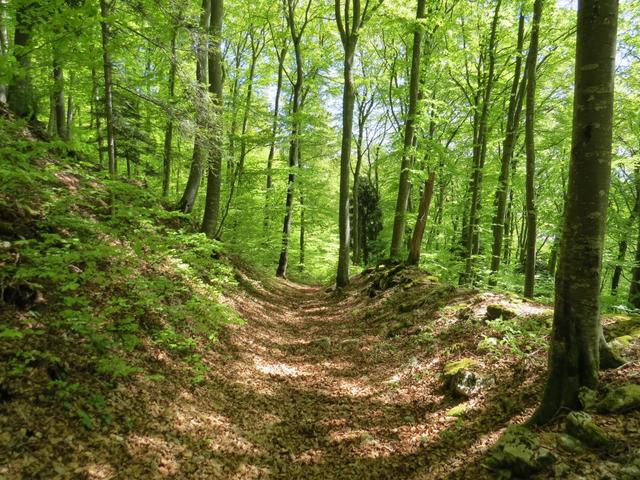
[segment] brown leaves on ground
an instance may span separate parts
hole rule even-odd
[[[434,295],[437,282],[415,272],[369,296],[372,274],[359,276],[352,287],[339,294],[283,281],[259,281],[239,271],[240,288],[226,293],[225,301],[247,321],[244,325],[228,326],[215,346],[199,344],[198,351],[207,367],[203,381],[193,383],[193,371],[149,341],[134,353],[145,371],[122,381],[105,396],[112,417],[110,424],[88,430],[43,389],[37,368],[29,370],[28,387],[0,398],[0,478],[85,479],[389,479],[496,478],[482,464],[483,456],[507,425],[527,419],[539,397],[546,356],[545,348],[512,352],[500,337],[494,350],[479,348],[480,340],[498,333],[482,319],[488,304],[506,304],[526,320],[544,318],[549,308],[509,297],[448,288]],[[478,374],[490,380],[476,397],[455,398],[443,389],[442,372],[446,363],[464,358],[475,360]],[[603,426],[638,441],[638,412],[624,417],[607,417]],[[613,382],[639,374],[638,364],[630,364],[608,376]],[[573,472],[599,459],[595,453],[572,457]],[[423,295],[432,295],[427,303],[419,301]],[[86,372],[86,380],[96,373]]]

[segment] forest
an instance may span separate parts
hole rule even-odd
[[[640,0],[0,0],[0,480],[37,479],[600,479],[640,479]]]

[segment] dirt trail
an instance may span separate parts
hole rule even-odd
[[[230,431],[231,445],[219,445],[226,450],[221,458],[227,468],[235,469],[235,478],[340,479],[443,478],[444,471],[431,465],[423,448],[426,437],[419,426],[435,405],[421,402],[419,396],[394,395],[394,366],[385,361],[385,355],[373,348],[376,343],[369,338],[357,313],[365,297],[360,294],[339,298],[318,288],[300,286],[285,281],[275,282],[267,288],[246,280],[244,286],[248,293],[231,297],[230,303],[247,321],[246,325],[232,329],[223,340],[228,360],[217,376],[218,392],[216,414],[226,417]],[[448,473],[456,471],[453,462]]]

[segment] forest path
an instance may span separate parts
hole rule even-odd
[[[426,413],[417,404],[404,398],[393,401],[394,371],[372,346],[377,343],[367,336],[362,318],[358,318],[359,305],[366,297],[362,295],[338,296],[318,288],[298,285],[282,280],[272,281],[267,288],[244,277],[242,291],[227,300],[246,321],[244,325],[228,329],[222,340],[224,365],[216,374],[217,379],[208,387],[215,399],[212,405],[220,427],[220,435],[211,439],[220,451],[219,459],[229,478],[339,479],[442,478],[423,469],[428,459],[420,453],[421,435],[412,431],[411,424]]]

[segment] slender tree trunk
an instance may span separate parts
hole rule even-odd
[[[414,31],[410,80],[409,93],[409,107],[405,124],[404,143],[398,192],[395,210],[390,255],[393,259],[400,257],[400,252],[403,242],[406,220],[406,214],[410,191],[410,169],[413,155],[411,149],[414,139],[416,122],[418,114],[418,101],[421,65],[421,52],[424,34],[423,26],[418,25]],[[417,0],[417,9],[416,18],[420,20],[425,18],[425,0]]]
[[[344,71],[343,110],[340,181],[339,216],[339,253],[336,283],[337,287],[346,287],[349,283],[349,247],[350,243],[349,206],[349,192],[350,164],[353,118],[353,113],[355,101],[355,95],[352,74],[353,57],[355,52],[356,42],[355,38],[344,43],[345,50]]]
[[[208,52],[206,35],[209,31],[211,18],[211,0],[203,0],[198,34],[199,38],[196,67],[197,93],[197,102],[202,102],[201,106],[196,104],[196,132],[194,136],[194,145],[189,175],[183,195],[176,208],[184,213],[190,213],[193,208],[201,182],[203,173],[205,160],[207,156],[206,141],[207,114],[208,104],[210,100],[206,86],[208,75]]]
[[[274,105],[274,109],[271,130],[271,138],[267,162],[266,194],[265,197],[265,209],[264,224],[265,230],[268,229],[270,216],[269,215],[269,202],[271,193],[273,186],[273,163],[275,155],[277,134],[278,132],[278,123],[280,103],[284,73],[284,63],[287,51],[286,47],[282,47],[278,54],[278,68],[276,90]]]
[[[618,255],[611,282],[611,295],[616,297],[620,279],[622,275],[623,267],[624,262],[628,248],[628,232],[633,230],[636,223],[636,219],[640,217],[640,168],[636,168],[634,172],[635,190],[635,199],[633,208],[628,218],[627,227],[624,231],[618,245]],[[632,278],[635,267],[635,264],[632,270]],[[631,287],[635,288],[632,281]],[[640,272],[638,275],[638,279],[640,279]]]
[[[353,176],[352,203],[353,221],[353,261],[354,265],[359,265],[361,261],[361,249],[362,243],[359,206],[359,200],[358,196],[360,180],[360,175],[363,156],[363,151],[362,147],[364,139],[364,116],[361,109],[359,109],[358,116],[358,136],[356,144],[356,164]]]
[[[296,69],[296,78],[293,88],[291,106],[292,125],[288,159],[289,170],[285,206],[285,214],[283,224],[280,255],[276,272],[276,276],[284,278],[287,272],[288,264],[289,242],[293,210],[294,192],[296,172],[298,165],[300,143],[299,142],[299,134],[301,130],[299,114],[304,77],[301,47],[301,37],[304,26],[298,32],[295,25],[294,6],[291,0],[287,0],[287,21],[293,43]]]
[[[202,226],[202,231],[210,238],[219,235],[218,218],[220,206],[221,180],[222,173],[223,139],[223,122],[222,117],[223,95],[223,77],[221,43],[224,9],[223,0],[212,0],[211,13],[211,44],[209,52],[209,75],[210,89],[213,105],[216,111],[216,118],[214,128],[214,136],[209,154],[207,188]]]
[[[534,185],[535,181],[535,104],[536,82],[537,63],[539,36],[539,29],[543,6],[543,0],[535,0],[530,43],[527,59],[527,76],[525,126],[526,170],[526,216],[527,226],[525,271],[524,294],[525,298],[534,298],[536,252],[537,220]]]
[[[424,184],[419,209],[418,216],[411,241],[408,262],[411,265],[416,265],[419,263],[422,240],[427,221],[430,206],[433,195],[435,178],[435,171],[432,171]]]
[[[625,259],[626,253],[628,247],[628,243],[626,239],[621,239],[618,244],[618,253],[611,281],[611,288],[610,292],[612,296],[616,296],[619,284],[623,269],[623,264]]]
[[[112,177],[117,176],[117,166],[115,152],[115,143],[114,120],[113,106],[112,83],[112,66],[110,54],[110,39],[111,41],[110,24],[106,21],[110,14],[107,0],[100,0],[101,16],[101,31],[103,58],[104,88],[104,104],[107,128],[107,142],[108,164],[109,172]]]
[[[53,99],[56,133],[59,138],[65,140],[67,139],[67,128],[65,108],[64,74],[61,58],[60,57],[59,46],[54,45],[53,60]]]
[[[72,88],[75,82],[75,72],[71,71],[67,91],[67,99],[66,122],[66,139],[71,141],[73,128],[74,112],[76,108],[73,99],[73,92]]]
[[[497,25],[498,25],[501,0],[497,0],[492,21],[487,53],[488,57],[488,71],[482,93],[478,92],[480,98],[476,101],[476,105],[481,103],[480,116],[477,122],[477,133],[474,137],[474,155],[470,185],[471,200],[469,208],[469,214],[464,251],[466,257],[465,268],[461,283],[468,283],[473,281],[474,256],[479,251],[479,214],[481,203],[481,194],[484,164],[486,156],[488,124],[488,117],[491,95],[494,83]]]
[[[507,202],[507,194],[509,190],[510,169],[517,135],[522,104],[523,86],[526,82],[526,77],[521,81],[522,59],[522,52],[524,40],[524,16],[521,11],[519,19],[514,77],[511,89],[508,108],[505,138],[503,142],[501,161],[501,167],[495,197],[496,212],[492,224],[493,235],[491,273],[489,280],[489,285],[495,286],[497,282],[496,275],[500,267],[506,220]]]
[[[300,205],[300,225],[299,248],[299,263],[298,267],[300,272],[304,271],[305,265],[305,214],[304,199],[304,195],[301,194],[299,199]]]
[[[569,182],[563,230],[564,239],[556,277],[554,318],[549,357],[549,371],[542,402],[532,419],[533,423],[546,423],[562,408],[572,409],[578,407],[578,394],[580,387],[596,388],[601,360],[600,352],[603,342],[602,330],[599,318],[599,292],[603,244],[610,182],[614,73],[618,4],[618,0],[581,0],[578,7],[573,130]]]
[[[98,88],[97,71],[94,65],[92,68],[92,91],[93,109],[96,133],[96,140],[99,158],[100,166],[104,166],[104,140],[102,135],[101,114],[99,107],[100,101],[98,93]]]
[[[172,152],[173,134],[173,118],[174,112],[169,110],[165,128],[164,142],[163,149],[163,172],[162,195],[165,199],[169,195],[171,174]],[[172,32],[170,47],[171,49],[171,55],[168,85],[169,104],[173,106],[175,94],[175,83],[177,67],[177,40],[178,26],[174,25]]]
[[[8,16],[8,0],[0,0],[0,59],[4,60],[9,54],[9,47]],[[0,103],[7,103],[7,84],[0,82]]]
[[[222,227],[226,219],[233,201],[236,190],[240,188],[240,181],[243,173],[247,152],[246,138],[248,131],[248,121],[252,103],[253,89],[253,85],[257,60],[264,46],[264,42],[260,38],[256,38],[255,32],[251,31],[250,33],[252,53],[247,82],[247,91],[245,99],[245,106],[241,123],[240,152],[239,160],[234,169],[230,179],[230,185],[229,192],[222,216],[219,229],[220,233],[216,236],[220,236]]]

